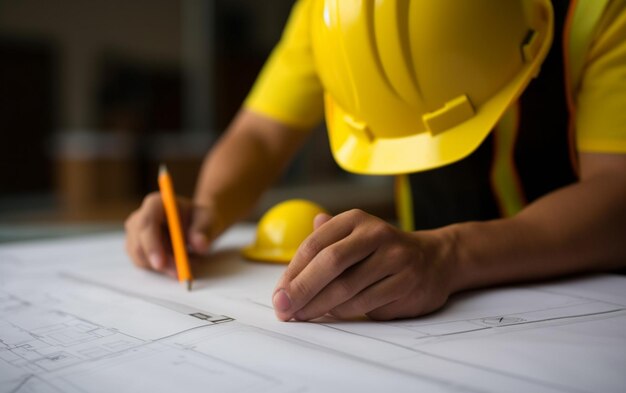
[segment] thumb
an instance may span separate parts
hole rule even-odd
[[[315,230],[316,230],[322,225],[331,219],[332,217],[331,215],[324,213],[318,213],[314,218],[314,223],[313,221],[314,229]]]
[[[202,254],[207,252],[210,246],[211,240],[212,240],[211,235],[214,224],[212,216],[208,210],[204,208],[196,208],[193,209],[191,217],[191,222],[189,228],[189,241],[191,248],[195,253]]]

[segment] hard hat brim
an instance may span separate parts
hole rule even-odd
[[[350,172],[362,174],[391,175],[423,171],[447,165],[461,160],[476,150],[496,125],[500,118],[526,87],[531,78],[530,74],[536,71],[530,67],[514,81],[513,81],[494,98],[480,107],[472,118],[457,126],[440,133],[434,134],[423,132],[404,137],[394,138],[379,138],[368,140],[359,136],[344,119],[348,114],[335,103],[326,105],[330,144],[333,156],[338,165]],[[333,100],[327,96],[326,100]],[[328,109],[332,104],[332,110]]]
[[[243,248],[241,251],[242,256],[247,259],[256,262],[280,264],[288,264],[294,256],[295,252],[285,252],[284,250],[274,249],[260,249],[253,244]]]

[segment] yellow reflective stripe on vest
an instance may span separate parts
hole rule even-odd
[[[409,176],[405,174],[395,176],[395,189],[396,211],[397,216],[400,228],[405,231],[413,231],[415,228],[414,222],[413,207],[414,209]]]
[[[515,143],[519,127],[519,123],[520,109],[518,104],[514,104],[506,111],[493,131],[494,143],[494,154],[490,177],[493,193],[498,203],[501,216],[506,217],[512,216],[521,210],[526,203],[521,187],[519,177],[514,164],[514,155]]]
[[[570,94],[574,95],[578,87],[586,57],[586,53],[594,37],[594,30],[606,7],[610,0],[573,0],[572,5],[570,5],[572,14],[568,17],[568,23],[565,36],[567,70],[567,81]]]

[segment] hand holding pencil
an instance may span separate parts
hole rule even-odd
[[[176,260],[188,259],[187,250],[193,254],[203,255],[208,251],[212,238],[218,234],[214,229],[214,213],[206,207],[194,205],[190,199],[175,195],[171,177],[167,173],[167,169],[162,167],[159,174],[159,183],[164,183],[159,192],[153,192],[146,196],[140,207],[130,215],[125,224],[126,232],[126,249],[134,264],[139,267],[156,271],[179,279],[187,285],[193,281],[191,270],[176,266]],[[170,219],[166,208],[168,204],[176,208],[178,212],[178,222],[176,226],[180,228],[179,235],[175,235],[180,241],[172,239],[174,231],[169,228],[176,218]],[[176,253],[184,255],[179,258]]]

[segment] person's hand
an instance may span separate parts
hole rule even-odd
[[[126,237],[126,250],[135,265],[142,268],[150,269],[176,277],[176,270],[172,253],[163,203],[159,192],[153,192],[145,197],[141,206],[128,217],[125,223]],[[203,254],[207,252],[212,241],[217,235],[219,230],[213,210],[207,207],[194,206],[191,200],[177,196],[177,203],[184,235],[190,251],[197,254]]]
[[[277,285],[272,299],[277,317],[282,320],[310,320],[329,313],[339,318],[346,319],[365,315],[377,320],[411,317],[434,311],[445,303],[450,293],[451,268],[441,259],[441,240],[428,232],[407,233],[399,230],[384,221],[359,210],[353,210],[335,216],[317,215],[314,224],[315,230],[301,245]]]

